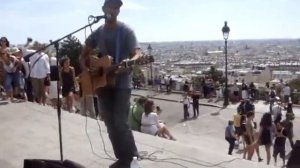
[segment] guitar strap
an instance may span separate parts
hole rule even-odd
[[[36,64],[36,63],[45,55],[41,53],[41,54],[35,61],[32,65],[31,67],[29,63],[29,72],[28,77],[30,77],[31,72],[33,68],[34,68]]]
[[[123,38],[123,27],[121,24],[118,28],[117,37],[116,43],[116,47],[115,62],[116,64],[120,63],[121,55],[121,41],[123,40],[122,36]]]

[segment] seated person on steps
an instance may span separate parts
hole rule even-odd
[[[140,131],[141,121],[142,116],[144,111],[144,105],[147,100],[147,98],[142,96],[143,97],[138,98],[136,102],[131,106],[128,117],[128,122],[131,129],[136,131]]]
[[[155,108],[154,103],[153,101],[147,101],[145,104],[145,110],[142,116],[141,125],[141,132],[152,135],[156,136],[157,135],[164,138],[172,140],[176,140],[171,134],[165,124],[161,122],[159,122],[158,114],[154,112]]]

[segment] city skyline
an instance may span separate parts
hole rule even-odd
[[[267,0],[263,1],[255,0],[246,0],[242,1],[234,0],[230,1],[220,0],[171,0],[167,1],[149,0],[123,0],[124,5],[122,6],[119,20],[126,23],[135,30],[139,42],[159,42],[182,41],[208,41],[223,40],[221,29],[226,19],[231,30],[229,37],[230,40],[260,39],[295,39],[300,38],[300,11],[296,8],[300,5],[300,1],[290,0]],[[49,42],[49,40],[55,40],[89,23],[86,18],[90,15],[103,15],[101,8],[104,0],[67,0],[63,1],[55,0],[29,0],[25,1],[17,0],[4,0],[0,8],[3,14],[6,18],[2,20],[2,32],[1,36],[7,36],[12,43],[24,43],[27,37],[31,37],[35,40],[42,42]],[[74,35],[83,42],[86,34],[82,31]],[[94,31],[103,21],[92,27]],[[87,36],[91,33],[87,28]]]

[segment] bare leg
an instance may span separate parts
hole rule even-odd
[[[253,145],[248,145],[248,155],[247,160],[251,160],[253,156],[255,148]]]
[[[260,155],[259,145],[257,145],[255,146],[257,157],[258,155],[258,161],[261,162],[263,160]]]
[[[267,164],[269,165],[270,164],[271,156],[271,150],[270,152],[271,145],[265,145],[265,147],[267,155]]]
[[[161,126],[160,131],[163,137],[167,137],[172,140],[176,140],[175,139],[171,134],[167,128],[163,123],[160,123]]]
[[[247,145],[248,146],[244,147],[243,154],[243,159],[246,159],[246,156],[249,150],[249,146]]]
[[[10,99],[11,102],[14,102],[13,93],[13,91],[8,91],[6,92],[7,96],[7,99]]]
[[[293,137],[291,136],[289,136],[288,139],[290,143],[291,148],[293,149],[294,147]]]
[[[256,143],[255,148],[258,158],[258,162],[261,162],[263,160],[260,155],[259,145],[260,144]],[[254,137],[257,141],[259,137],[258,138],[258,133],[256,133],[255,132]]]
[[[67,105],[68,111],[72,112],[70,111],[72,111],[73,103],[73,94],[71,91],[67,97]]]

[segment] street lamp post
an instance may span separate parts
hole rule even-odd
[[[152,61],[150,64],[150,74],[152,89],[154,85],[153,80],[153,72]],[[151,44],[149,44],[147,49],[148,51],[148,55],[151,56],[152,54],[152,49],[153,51]]]
[[[227,22],[226,20],[222,29],[223,37],[225,41],[225,46],[224,50],[225,54],[225,86],[224,97],[224,101],[223,105],[225,106],[229,105],[229,99],[228,82],[228,75],[227,68],[228,64],[227,53],[227,42],[230,30],[231,29],[227,26]]]

